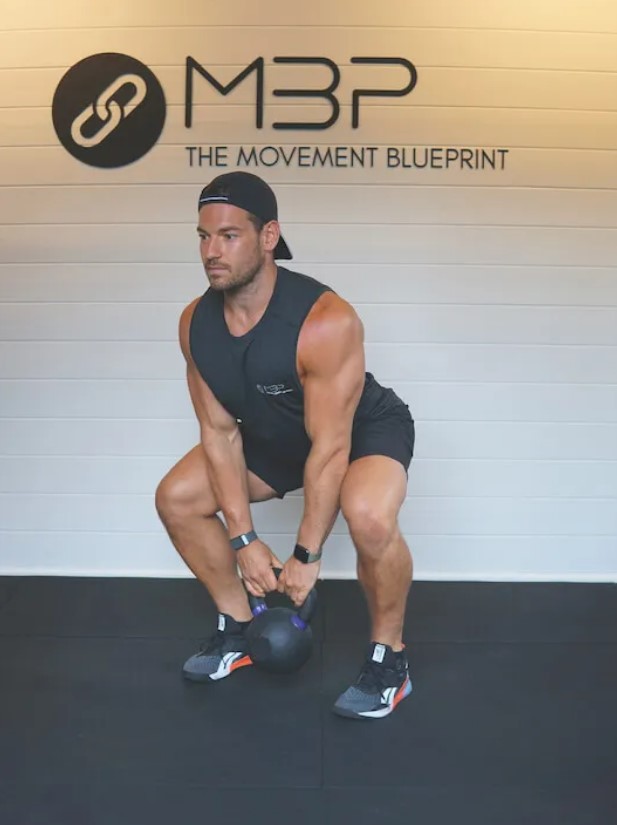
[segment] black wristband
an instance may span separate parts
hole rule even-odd
[[[244,533],[236,537],[230,539],[230,543],[232,548],[237,551],[248,545],[251,542],[257,539],[258,537],[255,531],[253,529],[247,533]]]
[[[322,548],[316,553],[312,553],[300,544],[296,544],[293,553],[293,557],[305,564],[317,562],[322,558]]]

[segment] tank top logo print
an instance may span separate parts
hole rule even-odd
[[[269,395],[278,395],[293,392],[293,388],[285,386],[282,382],[278,384],[265,385],[259,384],[256,385],[257,390],[262,394]]]

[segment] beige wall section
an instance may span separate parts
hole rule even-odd
[[[508,148],[504,170],[443,169],[274,167],[257,169],[275,185],[295,267],[331,284],[355,305],[366,326],[368,367],[410,404],[418,425],[417,451],[400,523],[415,553],[418,578],[617,580],[617,5],[611,0],[586,2],[399,0],[383,6],[353,2],[292,4],[285,0],[221,3],[108,0],[102,7],[66,0],[51,3],[3,1],[0,32],[0,573],[187,575],[156,519],[152,498],[158,478],[198,437],[175,336],[180,307],[205,288],[194,235],[196,195],[213,170],[188,166],[186,145],[227,145],[231,159],[239,146],[335,145]],[[59,145],[51,121],[51,101],[59,79],[75,61],[104,50],[125,53],[145,62],[162,82],[168,105],[165,129],[152,152],[128,167],[103,171],[77,162]],[[328,117],[328,105],[272,98],[273,88],[327,84],[326,70],[273,65],[273,56],[327,55],[342,67],[340,120],[328,131],[288,132],[272,129],[274,121]],[[226,83],[260,54],[266,59],[266,110],[263,130],[254,128],[253,79],[225,99],[197,81],[193,129],[183,127],[184,58],[191,53]],[[403,84],[402,69],[351,66],[351,56],[405,56],[418,67],[419,85],[409,97],[363,101],[359,130],[351,128],[350,94],[353,87]],[[255,507],[255,524],[284,558],[290,552],[301,511],[300,494]],[[324,576],[354,576],[353,550],[340,519],[327,545]]]
[[[235,4],[205,3],[200,0],[180,0],[173,4],[155,0],[134,0],[126,5],[116,0],[91,8],[77,0],[62,0],[53,5],[41,4],[36,0],[4,0],[4,27],[8,30],[43,28],[87,29],[91,27],[138,26],[193,26],[197,25],[226,26],[270,26],[274,29],[290,26],[318,27],[325,25],[349,28],[364,26],[371,28],[429,27],[462,29],[466,28],[572,32],[617,33],[617,9],[611,0],[587,0],[583,9],[578,0],[520,0],[516,4],[503,0],[466,0],[465,4],[450,0],[434,0],[411,3],[407,0],[391,0],[385,9],[376,9],[374,5],[353,0],[315,0],[310,4],[291,4],[286,0],[270,0],[258,6],[251,0],[236,0]]]

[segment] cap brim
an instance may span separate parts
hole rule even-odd
[[[293,256],[287,244],[281,235],[273,254],[274,259],[280,259],[291,260]]]

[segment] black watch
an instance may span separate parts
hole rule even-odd
[[[251,542],[257,539],[258,537],[255,531],[253,529],[247,533],[244,533],[240,535],[230,539],[230,543],[232,548],[237,551],[248,545]]]
[[[293,553],[293,557],[305,564],[316,562],[320,560],[322,556],[322,548],[316,553],[312,553],[300,544],[296,544]]]

